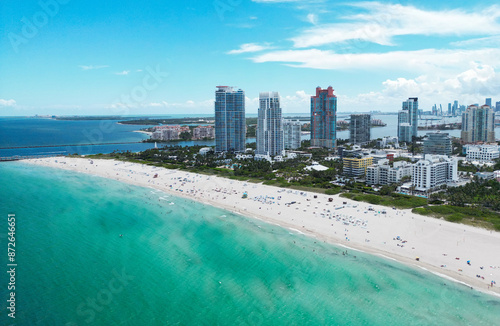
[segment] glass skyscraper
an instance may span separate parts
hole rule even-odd
[[[257,127],[256,138],[257,143],[256,154],[272,156],[271,157],[284,154],[284,137],[282,115],[282,110],[280,106],[280,98],[278,92],[261,92],[259,96],[259,103]]]
[[[332,149],[336,147],[336,122],[337,102],[337,98],[333,93],[334,89],[330,86],[326,89],[316,88],[316,95],[311,97],[311,145],[314,146],[324,147]]]
[[[442,155],[446,155],[450,156],[452,153],[452,140],[448,133],[443,133],[439,132],[427,133],[426,137],[423,142],[424,148],[423,153],[425,154]]]
[[[366,143],[370,141],[371,129],[371,118],[370,114],[351,114],[350,119],[350,128],[349,126],[350,134],[350,143],[355,144],[362,144]]]
[[[462,116],[462,124],[461,139],[463,143],[495,142],[495,115],[492,109],[486,105],[479,107],[475,105],[470,105]]]
[[[398,113],[398,140],[401,142],[406,142],[408,143],[412,141],[413,137],[417,137],[418,125],[418,98],[410,98],[402,103],[402,109]]]
[[[217,152],[243,152],[245,149],[246,131],[245,116],[245,96],[244,91],[240,89],[236,91],[232,87],[226,86],[217,86],[217,89],[215,93],[215,139],[216,143],[215,150]]]

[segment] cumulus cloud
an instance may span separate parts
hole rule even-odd
[[[3,99],[0,99],[0,106],[9,107],[15,106],[16,105],[16,101],[12,99],[7,100]]]
[[[256,111],[259,106],[259,99],[258,97],[252,98],[250,98],[246,96],[245,99],[245,107],[247,111]]]
[[[372,110],[393,111],[401,107],[401,102],[407,98],[412,97],[419,97],[420,107],[425,110],[430,110],[433,104],[442,104],[444,108],[448,103],[458,100],[460,104],[467,105],[474,103],[484,103],[485,97],[493,97],[500,93],[500,77],[492,66],[480,64],[476,62],[471,62],[469,69],[448,78],[443,78],[427,75],[422,75],[413,79],[402,78],[393,79],[389,79],[381,83],[381,90],[377,91],[359,94],[355,96],[339,96],[339,107],[343,110],[368,111]]]
[[[452,35],[456,36],[473,35],[495,35],[500,33],[500,6],[494,5],[483,9],[472,11],[467,11],[459,9],[449,10],[423,10],[410,5],[388,4],[377,2],[349,3],[349,5],[366,11],[367,12],[344,17],[346,22],[321,24],[303,31],[300,35],[292,38],[295,47],[302,48],[317,46],[354,40],[359,40],[376,43],[382,45],[394,45],[394,37],[405,35]]]

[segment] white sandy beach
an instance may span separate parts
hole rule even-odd
[[[24,162],[92,174],[141,186],[152,187],[179,196],[191,198],[204,203],[216,206],[288,228],[330,243],[343,245],[369,253],[388,257],[409,265],[425,269],[445,277],[449,277],[485,292],[500,294],[500,283],[490,287],[492,281],[500,282],[500,233],[414,214],[409,210],[394,210],[390,208],[353,201],[339,197],[298,191],[198,174],[120,161],[57,157],[27,160]],[[243,192],[248,193],[248,198],[242,199]]]
[[[149,136],[153,136],[151,135],[154,133],[142,130],[133,130],[135,131],[131,131],[133,132],[145,134]]]

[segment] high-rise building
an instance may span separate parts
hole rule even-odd
[[[495,112],[500,112],[500,101],[496,102],[496,107]]]
[[[298,149],[301,145],[301,124],[299,120],[295,121],[287,119],[283,119],[284,141],[284,145],[285,149]]]
[[[426,137],[423,142],[424,148],[424,154],[447,155],[452,155],[452,142],[451,138],[448,133],[442,133],[438,132],[428,133],[427,132]]]
[[[243,90],[233,90],[233,88],[228,86],[217,86],[217,89],[215,93],[215,128],[216,152],[225,152],[229,151],[240,152],[245,150],[246,129],[245,120],[245,95]]]
[[[459,108],[458,102],[456,99],[453,104],[452,111],[452,115],[454,116],[456,116],[460,113],[458,112]]]
[[[492,109],[488,106],[484,105],[480,107],[474,105],[470,105],[462,116],[462,124],[461,139],[463,143],[494,142],[495,140],[494,119],[495,115]]]
[[[326,89],[316,88],[316,95],[311,97],[311,146],[318,146],[332,149],[336,147],[336,122],[337,102],[337,98],[333,93],[334,89],[330,86]]]
[[[257,143],[256,154],[274,157],[275,156],[284,154],[283,130],[282,121],[282,110],[280,106],[280,98],[278,92],[261,92],[259,96],[259,103],[256,139]]]
[[[490,98],[486,98],[485,102],[485,106],[486,105],[490,107],[492,107],[492,99]]]
[[[417,137],[418,125],[418,98],[410,98],[402,103],[402,109],[398,113],[398,137],[400,142],[406,142],[408,143],[412,141],[413,137]]]
[[[424,155],[424,159],[418,161],[417,163],[413,164],[412,177],[412,185],[417,192],[426,192],[449,182],[454,182],[458,181],[458,164],[456,158],[452,158],[442,155]]]
[[[360,144],[369,142],[370,140],[371,118],[370,114],[352,114],[350,121],[350,143],[355,144]]]
[[[448,115],[452,115],[452,107],[451,103],[448,103]]]

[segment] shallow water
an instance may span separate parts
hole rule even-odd
[[[0,163],[0,247],[7,248],[7,214],[15,212],[17,221],[16,242],[17,273],[16,278],[16,325],[346,325],[431,325],[495,325],[500,319],[500,300],[420,270],[416,270],[389,260],[349,250],[323,243],[294,232],[186,199],[175,197],[152,189],[133,186],[108,179],[16,162]],[[8,297],[6,273],[0,273],[1,300],[5,303]],[[4,307],[0,320],[1,325],[12,323]]]

